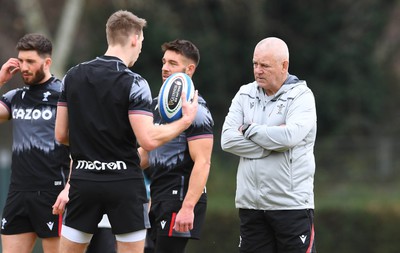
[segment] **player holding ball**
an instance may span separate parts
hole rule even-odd
[[[145,253],[155,253],[168,252],[183,253],[189,239],[199,239],[201,228],[205,218],[207,197],[205,190],[210,168],[213,143],[213,120],[204,98],[199,95],[197,115],[191,126],[174,139],[156,149],[146,153],[143,149],[139,149],[145,173],[150,179],[151,206],[149,215],[151,227],[148,231],[147,241],[155,247],[145,247]],[[162,76],[163,82],[174,73],[182,72],[192,78],[200,59],[199,51],[194,44],[186,40],[175,40],[163,44],[162,49],[164,53],[162,60]],[[157,107],[159,97],[155,98],[152,104],[154,119],[154,124],[168,124],[161,116]]]

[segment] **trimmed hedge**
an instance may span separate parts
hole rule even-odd
[[[315,216],[316,238],[316,243],[317,251],[325,253],[333,252],[348,253],[360,252],[367,253],[396,253],[400,252],[400,211],[394,210],[354,210],[329,209],[325,210],[316,210]],[[237,212],[221,213],[208,212],[205,226],[203,230],[201,241],[189,241],[187,252],[194,253],[200,253],[209,252],[215,253],[238,252],[239,232],[239,221]]]

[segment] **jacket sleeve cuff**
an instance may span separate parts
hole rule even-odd
[[[253,123],[249,125],[243,133],[244,138],[249,139],[257,133],[258,132],[254,131],[255,127],[259,124]]]

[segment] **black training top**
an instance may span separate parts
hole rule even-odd
[[[57,101],[61,90],[61,81],[53,77],[42,84],[32,85],[22,88],[12,90],[3,95],[0,101],[10,111],[10,118],[13,122],[12,171],[11,175],[10,190],[20,191],[61,190],[64,186],[65,180],[68,175],[69,167],[69,152],[67,147],[56,143],[54,136],[54,131]]]
[[[150,190],[151,198],[153,202],[164,200],[183,200],[188,190],[190,176],[193,168],[194,163],[190,156],[188,145],[188,141],[205,138],[213,138],[213,127],[214,123],[211,114],[203,97],[199,96],[199,102],[198,111],[192,125],[177,137],[169,142],[156,149],[149,152],[149,167],[145,172],[151,181]],[[159,114],[157,106],[157,97],[153,102],[154,124],[166,124]],[[206,201],[206,192],[205,189],[199,201],[200,203]]]
[[[71,178],[98,181],[109,181],[133,178],[143,178],[139,156],[137,151],[138,145],[129,121],[129,114],[142,114],[152,116],[151,107],[151,93],[147,81],[139,75],[133,72],[118,58],[109,56],[101,56],[91,61],[80,64],[70,69],[64,78],[62,92],[58,105],[68,107],[69,132],[69,139],[71,154],[73,161],[73,168]]]

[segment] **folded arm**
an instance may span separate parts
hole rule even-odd
[[[224,122],[222,130],[221,139],[221,146],[224,151],[234,154],[241,157],[251,158],[255,159],[264,157],[269,155],[270,151],[264,148],[251,140],[244,137],[242,133],[239,129],[245,123],[244,120],[245,116],[243,110],[243,108],[240,102],[240,97],[236,95],[232,102],[227,115]]]
[[[249,140],[266,149],[281,152],[290,149],[302,141],[310,132],[316,123],[316,111],[314,98],[311,92],[306,92],[296,98],[290,106],[287,113],[285,124],[278,126],[271,126],[255,124],[252,124],[245,133],[244,137]]]

